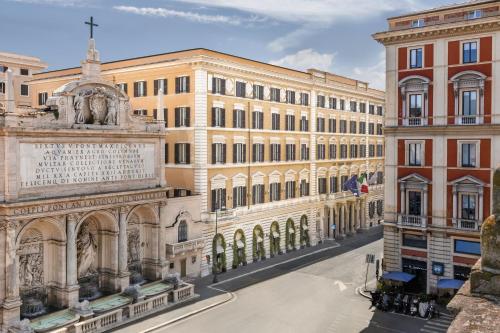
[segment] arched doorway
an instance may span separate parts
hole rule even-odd
[[[309,247],[310,245],[309,228],[306,214],[301,217],[300,224],[300,245],[302,249],[305,246]]]
[[[17,256],[19,273],[19,295],[22,301],[21,310],[21,318],[33,318],[46,313],[49,308],[57,308],[64,303],[64,299],[59,291],[59,287],[65,284],[64,268],[64,245],[65,237],[63,231],[57,226],[57,222],[50,219],[45,219],[41,220],[35,220],[26,225],[17,237]]]
[[[111,213],[104,211],[99,211],[86,216],[81,221],[77,229],[77,278],[80,286],[79,293],[80,300],[90,300],[95,299],[103,295],[103,293],[111,293],[119,289],[117,277],[118,277],[118,226],[115,218]]]
[[[239,229],[235,232],[234,236],[233,249],[233,260],[232,267],[233,269],[237,268],[241,263],[245,267],[247,263],[246,258],[246,245],[245,236],[243,230]]]
[[[295,249],[296,232],[293,220],[289,218],[286,223],[286,251],[294,251]]]
[[[282,254],[280,246],[280,238],[281,238],[280,234],[279,225],[277,221],[275,221],[271,224],[269,238],[270,236],[270,256],[273,257],[277,254]]]
[[[218,234],[214,236],[212,247],[213,263],[213,271],[217,273],[226,272],[226,244],[225,240],[222,234]]]
[[[266,258],[264,242],[264,233],[262,228],[260,225],[256,225],[253,230],[253,244],[252,251],[253,261],[255,262],[259,260],[265,260]]]

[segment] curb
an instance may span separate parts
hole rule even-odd
[[[158,329],[165,327],[182,320],[211,309],[215,307],[226,303],[234,299],[235,295],[231,292],[225,292],[227,293],[225,294],[230,296],[228,298],[211,304],[204,307],[200,309],[195,310],[170,320],[163,323],[138,332],[139,333],[147,333],[152,332]]]
[[[371,295],[368,294],[368,291],[363,290],[362,287],[357,287],[356,290],[357,293],[363,297],[364,297],[371,300]]]

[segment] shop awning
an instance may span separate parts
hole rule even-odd
[[[237,240],[236,243],[238,249],[244,248],[244,244],[242,240]]]
[[[275,231],[272,232],[273,238],[279,238],[280,236],[279,232]]]
[[[262,237],[258,236],[257,236],[256,240],[257,238],[257,243],[262,243],[263,241]]]
[[[460,289],[464,283],[466,281],[454,279],[442,279],[438,281],[437,286],[438,289]]]
[[[403,272],[389,272],[382,275],[381,279],[395,281],[404,282],[408,282],[415,278],[415,275]]]
[[[217,254],[221,254],[224,253],[224,249],[221,245],[217,245],[216,249],[217,253]]]

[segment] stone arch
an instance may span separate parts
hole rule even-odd
[[[259,260],[265,260],[266,256],[265,252],[264,239],[264,234],[263,229],[260,225],[256,225],[253,230],[252,235],[252,242],[253,246],[252,247],[252,251],[253,261],[255,262]]]
[[[286,223],[286,251],[294,251],[295,249],[296,231],[293,219],[289,218]]]
[[[103,292],[113,292],[119,289],[118,282],[118,235],[119,229],[116,217],[109,211],[101,210],[88,213],[81,218],[76,227],[77,257],[77,277],[80,288],[79,293],[81,299],[94,299],[100,297]]]
[[[233,247],[233,259],[232,268],[235,269],[241,264],[245,267],[247,263],[246,258],[246,238],[244,233],[242,229],[237,229],[235,232],[234,236]]]
[[[270,231],[269,235],[270,239],[270,256],[273,257],[277,254],[282,254],[282,252],[280,246],[280,241],[281,237],[279,227],[279,225],[277,221],[272,222],[272,223],[270,227]]]
[[[302,249],[305,246],[309,247],[310,245],[309,228],[307,214],[306,216],[305,214],[301,216],[300,221],[300,245]]]
[[[214,236],[212,243],[213,266],[213,271],[218,273],[222,272],[226,272],[227,267],[226,266],[226,243],[223,235],[219,233]]]

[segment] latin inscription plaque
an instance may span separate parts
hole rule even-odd
[[[139,180],[154,178],[155,149],[154,144],[133,143],[20,143],[20,182],[21,188],[32,188],[48,186],[85,184],[94,183]]]

